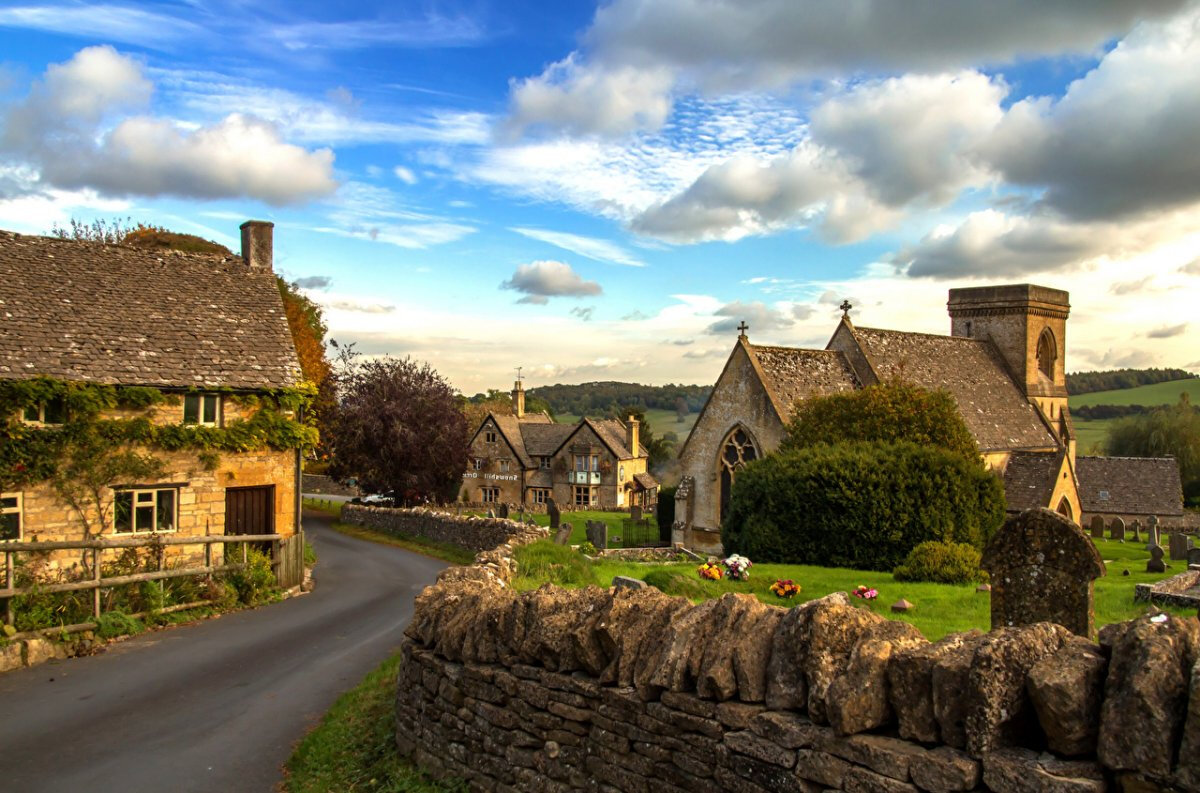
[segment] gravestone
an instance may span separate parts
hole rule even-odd
[[[1156,515],[1151,515],[1148,521],[1148,543],[1161,546],[1161,541],[1159,529],[1159,521]]]
[[[1081,528],[1071,520],[1051,510],[1041,508],[1028,510],[1007,519],[983,553],[981,567],[990,573],[991,591],[991,628],[1026,625],[1042,622],[1054,622],[1081,636],[1092,638],[1094,634],[1094,580],[1107,572],[1095,546]]]
[[[1102,539],[1104,536],[1104,521],[1102,517],[1098,515],[1092,517],[1090,524],[1091,528],[1091,537],[1098,539]]]
[[[495,514],[493,510],[489,508],[486,513],[486,517],[490,519],[491,518],[495,518]]]
[[[1149,550],[1151,558],[1147,563],[1146,572],[1162,573],[1165,572],[1165,565],[1163,561],[1163,557],[1164,553],[1162,548],[1155,543],[1150,546]]]
[[[500,503],[498,510],[498,517],[504,519],[508,519],[510,511],[508,503]]]
[[[1133,535],[1132,540],[1136,543],[1141,543],[1141,538],[1140,531],[1141,525],[1139,520],[1135,519],[1132,523],[1132,527],[1131,525]]]
[[[602,521],[586,521],[586,532],[588,540],[598,550],[606,549],[608,547],[607,528],[607,524]]]
[[[1174,561],[1187,559],[1188,555],[1188,540],[1187,536],[1180,532],[1173,532],[1169,534],[1169,547],[1170,559]]]
[[[1119,517],[1115,517],[1110,523],[1110,539],[1123,542],[1125,537],[1125,525],[1123,519]]]
[[[643,517],[643,511],[641,506],[636,506],[636,505],[631,508],[630,514],[631,520],[636,521],[641,521]]]
[[[558,545],[568,545],[572,531],[572,529],[568,523],[558,529],[554,537],[554,543]]]
[[[627,576],[615,576],[612,581],[612,586],[614,590],[620,590],[624,589],[635,590],[647,589],[649,586],[645,581]]]
[[[561,513],[555,501],[551,497],[547,502],[547,509],[549,516],[551,529],[556,529],[560,527],[561,517]]]
[[[1189,568],[1192,568],[1193,566],[1200,567],[1200,548],[1191,548],[1188,550],[1187,559]]]

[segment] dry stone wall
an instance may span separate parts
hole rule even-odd
[[[511,519],[461,516],[430,509],[417,508],[413,509],[378,507],[346,503],[341,514],[342,522],[367,528],[386,534],[420,537],[437,542],[451,543],[476,551],[490,550],[507,542],[530,526]]]
[[[452,569],[419,596],[403,649],[396,704],[398,749],[437,776],[466,779],[475,791],[670,791],[849,791],[853,793],[949,793],[974,790],[1087,792],[1124,789],[1200,791],[1200,628],[1196,619],[1162,615],[1104,627],[1098,645],[1053,623],[953,634],[931,644],[913,627],[855,606],[841,592],[788,610],[766,605],[748,595],[732,594],[696,605],[651,588],[512,591],[513,546],[545,536],[545,530],[523,526],[499,547],[479,555],[476,565]]]

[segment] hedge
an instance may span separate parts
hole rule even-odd
[[[745,555],[757,562],[808,564],[888,571],[900,564],[915,546],[926,541],[964,542],[981,549],[1004,519],[1004,496],[1001,481],[978,462],[946,449],[909,443],[857,442],[832,445],[820,445],[764,458],[747,466],[737,477],[721,534],[725,552]]]

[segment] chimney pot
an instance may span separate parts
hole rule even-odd
[[[629,415],[627,425],[627,445],[631,455],[634,458],[640,457],[639,448],[640,423],[634,415]]]
[[[273,222],[250,220],[240,225],[242,257],[248,266],[255,269],[273,270]]]

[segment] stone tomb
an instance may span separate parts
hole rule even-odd
[[[1098,515],[1094,515],[1090,522],[1091,537],[1097,539],[1104,539],[1104,519]]]
[[[989,572],[991,581],[991,629],[1047,622],[1057,623],[1076,634],[1090,638],[1094,635],[1094,580],[1107,572],[1095,546],[1079,526],[1069,519],[1047,508],[1027,510],[1007,520],[984,551],[981,566]]]
[[[1122,518],[1116,517],[1110,522],[1109,527],[1110,533],[1109,538],[1113,540],[1118,540],[1123,542],[1125,538],[1125,524]]]

